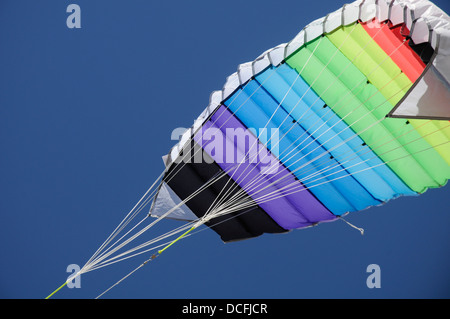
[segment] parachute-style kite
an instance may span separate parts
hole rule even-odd
[[[187,219],[201,218],[226,241],[245,239],[267,233],[277,233],[310,226],[321,222],[336,220],[339,216],[384,203],[401,195],[417,195],[431,188],[443,186],[450,176],[450,90],[450,18],[429,1],[380,1],[357,1],[309,24],[290,42],[268,50],[254,61],[240,65],[237,72],[229,76],[223,89],[212,93],[209,105],[165,158],[166,171],[152,212],[155,216],[164,202],[183,203],[183,211],[173,212],[168,217]]]
[[[213,92],[208,106],[164,158],[165,169],[143,197],[77,275],[155,249],[159,249],[148,261],[153,259],[174,243],[204,223],[218,233],[224,242],[247,239],[267,233],[282,233],[340,219],[347,213],[360,211],[401,196],[419,195],[427,190],[445,185],[450,175],[450,17],[431,2],[424,0],[358,0],[309,24],[291,41],[266,51],[254,61],[239,65],[237,72],[228,77],[222,90]],[[189,221],[176,229],[122,253],[117,252],[158,222],[167,218]],[[150,205],[149,224],[127,239],[128,232],[117,240],[115,238],[146,205]],[[147,248],[180,232],[176,239]],[[136,230],[142,221],[131,229]]]

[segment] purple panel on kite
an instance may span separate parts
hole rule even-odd
[[[336,219],[336,217],[315,198],[279,161],[274,155],[270,153],[242,123],[225,107],[221,106],[211,118],[194,137],[195,141],[211,156],[220,167],[230,175],[233,180],[249,194],[252,199],[283,228],[290,229],[305,227],[317,222]]]

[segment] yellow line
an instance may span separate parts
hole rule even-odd
[[[65,283],[58,288],[48,296],[44,299],[48,299],[61,289],[68,284],[67,283],[66,281]]]
[[[158,254],[160,254],[175,243],[179,240],[183,238],[185,236],[190,232],[196,228],[197,227],[191,227],[190,229],[177,238],[161,250],[158,251]]]

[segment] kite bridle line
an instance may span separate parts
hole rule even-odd
[[[50,298],[60,290],[67,285],[68,281],[65,282],[65,283],[60,286],[60,287],[55,290],[49,295],[44,299],[48,299]]]
[[[170,247],[180,240],[188,236],[191,232],[199,227],[210,219],[205,217],[206,218],[201,218],[194,223],[189,229],[173,240],[168,243],[163,244],[163,248],[157,251],[157,253],[152,254],[148,259],[143,262],[137,267],[106,290],[101,294],[94,299],[100,298],[104,294],[130,276],[139,269],[155,259],[159,256]],[[68,284],[69,282],[78,277],[82,274],[81,270],[74,275],[69,277],[68,280],[46,297],[45,299],[49,299]]]

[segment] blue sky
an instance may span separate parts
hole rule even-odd
[[[93,1],[80,0],[6,1],[0,3],[0,145],[3,153],[0,159],[0,237],[1,247],[0,298],[44,298],[66,280],[68,264],[83,264],[93,253],[163,170],[162,156],[175,144],[169,137],[175,127],[188,127],[207,105],[211,91],[222,88],[227,76],[234,72],[239,64],[253,60],[265,50],[292,39],[305,25],[341,7],[345,1],[163,1],[125,0]],[[279,235],[268,235],[236,243],[223,244],[215,233],[207,229],[176,244],[162,255],[106,294],[107,298],[450,298],[450,237],[449,190],[447,186],[431,190],[419,197],[400,198],[385,205],[349,215],[346,219],[365,230],[364,236],[341,221]],[[148,257],[143,256],[83,275],[80,288],[63,288],[54,298],[94,298]],[[68,29],[66,7],[74,2],[81,7],[81,29]],[[381,288],[368,289],[366,267],[377,263],[381,270]],[[439,0],[435,4],[450,13],[450,2]],[[164,230],[179,226],[179,222],[169,221],[160,227]]]

